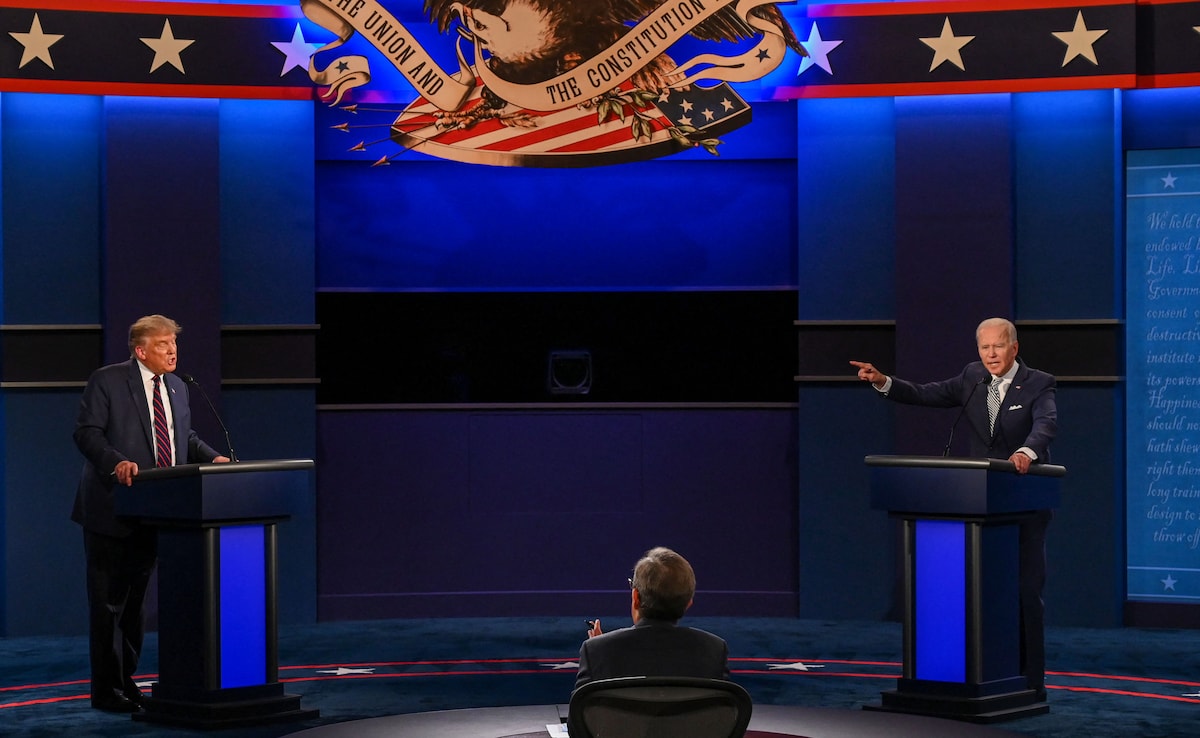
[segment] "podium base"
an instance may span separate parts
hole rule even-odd
[[[132,714],[133,720],[204,729],[220,729],[251,726],[277,722],[300,720],[319,717],[319,710],[301,708],[299,695],[281,694],[277,696],[263,699],[227,700],[204,702],[147,697],[143,711]]]
[[[1049,713],[1050,708],[1043,694],[1035,690],[1026,690],[982,697],[964,697],[909,693],[898,691],[881,692],[881,705],[864,705],[863,710],[903,713],[987,724]]]

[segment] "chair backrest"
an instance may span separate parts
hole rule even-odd
[[[643,677],[639,676],[598,680],[586,683],[571,694],[568,712],[568,732],[571,738],[743,738],[752,714],[752,699],[743,687],[729,680],[685,677]]]

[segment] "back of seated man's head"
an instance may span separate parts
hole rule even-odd
[[[691,565],[682,556],[667,548],[660,547],[649,550],[637,563],[634,570],[633,587],[637,590],[640,602],[639,612],[642,618],[676,621],[682,617],[692,602],[695,590],[695,577]]]

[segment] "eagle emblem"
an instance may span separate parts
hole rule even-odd
[[[301,0],[307,16],[339,34],[339,40],[316,51],[335,49],[356,31],[372,42],[415,87],[418,95],[391,120],[389,138],[399,149],[375,162],[377,166],[410,149],[458,161],[511,166],[588,166],[641,160],[699,147],[716,156],[720,135],[750,121],[750,108],[728,83],[758,79],[776,68],[788,51],[807,54],[775,3],[757,0],[425,0],[422,12],[442,37],[454,38],[459,69],[452,73],[441,68],[405,28],[374,0]],[[337,105],[351,89],[370,82],[366,59],[343,57],[322,70],[310,61],[310,77],[327,88],[323,94]],[[353,103],[344,109],[356,115]]]

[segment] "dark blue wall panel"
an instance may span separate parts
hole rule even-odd
[[[311,324],[314,318],[315,232],[316,212],[314,182],[315,164],[311,156],[313,133],[313,105],[305,102],[223,100],[220,104],[220,256],[223,324]]]
[[[1102,91],[1013,95],[1013,114],[1016,130],[1013,168],[1016,239],[1014,284],[1017,318],[1026,319],[1112,318],[1120,314],[1117,269],[1121,241],[1120,211],[1114,198],[1120,186],[1116,92]]]
[[[3,479],[6,494],[4,541],[5,561],[6,635],[65,634],[86,634],[87,614],[82,534],[70,515],[83,460],[70,437],[79,407],[79,390],[8,390],[4,390],[0,417],[4,422],[3,444],[5,455]]]
[[[1137,90],[1124,92],[1121,97],[1123,149],[1146,149],[1200,147],[1200,88],[1186,88],[1151,90]]]
[[[104,157],[105,259],[102,279],[107,362],[128,359],[127,327],[140,316],[158,312],[174,318],[185,328],[180,340],[180,368],[196,376],[206,387],[218,387],[221,265],[219,254],[220,219],[218,101],[206,100],[108,97],[104,102]],[[212,439],[215,426],[196,413],[201,433]]]
[[[892,318],[895,305],[895,210],[896,194],[894,102],[891,98],[852,100],[808,100],[797,102],[797,160],[794,174],[798,184],[796,248],[800,307],[798,317],[803,320],[859,320]]]
[[[977,359],[973,332],[981,319],[995,315],[1012,317],[1013,239],[1011,150],[1013,129],[1009,95],[976,95],[897,99],[896,210],[896,367],[882,369],[914,381],[929,381],[957,374],[965,363]],[[898,453],[940,453],[953,418],[952,412],[903,407],[897,409]]]
[[[1047,566],[1046,615],[1048,623],[1108,628],[1121,623],[1121,604],[1124,598],[1124,466],[1125,438],[1122,407],[1124,397],[1119,384],[1069,385],[1060,386],[1058,393],[1060,428],[1053,449],[1053,462],[1067,466],[1068,472],[1062,483],[1062,502],[1047,532]]]
[[[317,459],[315,391],[308,387],[272,387],[238,386],[223,391],[223,418],[240,459]],[[279,618],[282,623],[307,623],[316,619],[316,484],[322,470],[319,464],[313,472],[293,475],[289,480],[290,519],[277,526],[279,563]],[[193,402],[193,413],[204,412]]]
[[[98,322],[101,286],[95,276],[99,273],[102,217],[100,191],[101,186],[100,127],[102,108],[98,97],[21,94],[4,94],[0,127],[2,133],[3,253],[3,322],[9,324],[78,324]]]
[[[590,290],[771,287],[793,285],[796,184],[793,161],[740,160],[727,162],[660,161],[579,171],[505,169],[441,162],[402,163],[374,170],[361,163],[322,163],[318,173],[318,288],[329,290]]]
[[[800,615],[808,618],[877,620],[893,614],[895,569],[893,557],[895,526],[884,511],[870,509],[869,473],[863,459],[866,454],[889,454],[894,444],[892,429],[893,406],[865,385],[844,386],[804,385],[799,390],[798,421],[800,458],[798,474],[798,523]]]
[[[538,613],[553,614],[621,613],[630,565],[649,547],[666,544],[687,556],[698,572],[697,614],[796,615],[796,553],[794,544],[795,414],[787,407],[779,410],[412,411],[326,411],[318,419],[323,460],[319,481],[321,617],[326,619]]]

